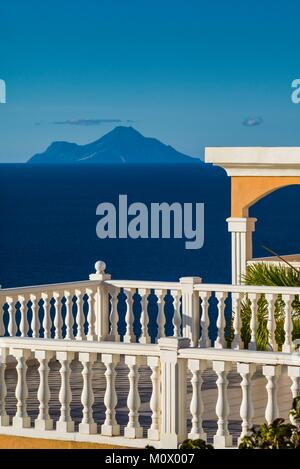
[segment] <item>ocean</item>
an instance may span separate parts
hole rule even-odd
[[[2,164],[0,172],[0,202],[1,216],[0,239],[0,284],[4,287],[71,281],[86,279],[94,270],[94,262],[99,259],[106,261],[108,271],[114,279],[130,279],[176,281],[181,276],[201,276],[204,282],[219,283],[230,282],[230,237],[225,219],[230,215],[230,179],[222,169],[210,165],[190,164],[186,165],[122,166],[34,166],[23,164]],[[185,249],[185,239],[99,239],[96,234],[96,225],[99,218],[96,214],[96,208],[100,202],[109,202],[118,205],[119,194],[128,194],[128,203],[141,202],[148,206],[155,202],[181,202],[204,203],[204,246],[197,250]],[[250,215],[258,217],[257,228],[254,237],[254,256],[262,256],[267,254],[261,246],[267,245],[281,254],[300,253],[300,235],[299,186],[292,186],[275,192],[253,206]]]

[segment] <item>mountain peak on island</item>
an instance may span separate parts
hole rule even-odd
[[[141,133],[131,126],[118,126],[99,139],[91,143],[84,145],[80,145],[63,141],[55,141],[42,153],[38,153],[27,161],[31,164],[119,164],[182,163],[193,163],[196,159],[176,151],[173,147],[166,145],[154,138],[145,137]]]

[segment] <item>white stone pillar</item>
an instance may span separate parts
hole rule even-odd
[[[3,426],[9,426],[9,417],[6,411],[6,402],[7,390],[5,378],[5,371],[8,358],[8,349],[4,348],[0,349],[0,404],[1,408],[0,413],[0,427]]]
[[[178,360],[178,352],[180,348],[187,348],[190,344],[190,340],[186,338],[181,338],[169,337],[159,339],[158,342],[160,350],[161,372],[161,434],[160,438],[161,444],[161,448],[169,448],[167,449],[177,448],[179,443],[187,438],[186,411],[186,382],[187,360],[182,358]]]
[[[39,350],[35,352],[35,357],[39,362],[39,375],[40,381],[37,395],[39,402],[39,413],[37,418],[35,421],[35,428],[42,431],[47,430],[53,430],[53,422],[49,414],[49,408],[50,392],[48,379],[49,377],[49,361],[54,357],[54,352],[50,351],[45,351]]]
[[[184,338],[189,338],[191,342],[191,347],[196,347],[199,345],[200,325],[199,295],[197,291],[194,291],[194,285],[202,283],[202,279],[199,277],[183,277],[179,279],[181,285],[182,297],[182,329]]]
[[[104,341],[109,340],[109,301],[108,290],[106,286],[103,282],[107,280],[111,279],[111,275],[105,273],[106,265],[104,261],[98,261],[95,263],[95,267],[96,273],[88,275],[90,280],[98,280],[102,282],[98,285],[94,298],[94,307],[95,315],[94,315],[96,323],[95,326],[96,336],[98,341]]]
[[[226,220],[228,224],[228,230],[231,234],[231,251],[232,273],[232,284],[237,285],[242,284],[243,276],[246,272],[247,261],[252,259],[252,234],[255,230],[255,226],[256,218],[239,218],[231,217]]]

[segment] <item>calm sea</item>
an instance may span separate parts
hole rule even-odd
[[[94,269],[94,262],[99,258],[107,263],[107,270],[114,278],[175,281],[182,276],[201,276],[205,282],[230,282],[230,238],[225,220],[230,213],[230,181],[223,170],[206,165],[151,166],[45,167],[2,164],[0,171],[0,204],[1,214],[0,237],[0,284],[4,287],[86,279]],[[185,250],[184,240],[176,239],[143,240],[115,239],[100,240],[96,235],[96,207],[101,202],[111,202],[117,205],[119,194],[127,194],[129,203],[138,201],[150,206],[150,202],[203,202],[205,206],[205,239],[203,248],[196,250]],[[300,252],[300,190],[298,186],[279,190],[256,204],[250,214],[258,218],[257,229],[254,238],[255,256],[265,255],[265,251],[260,246],[264,244],[283,254]]]

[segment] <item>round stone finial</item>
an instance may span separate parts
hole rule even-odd
[[[105,273],[106,265],[107,264],[103,261],[99,260],[95,263],[95,269],[97,274],[101,274]]]

